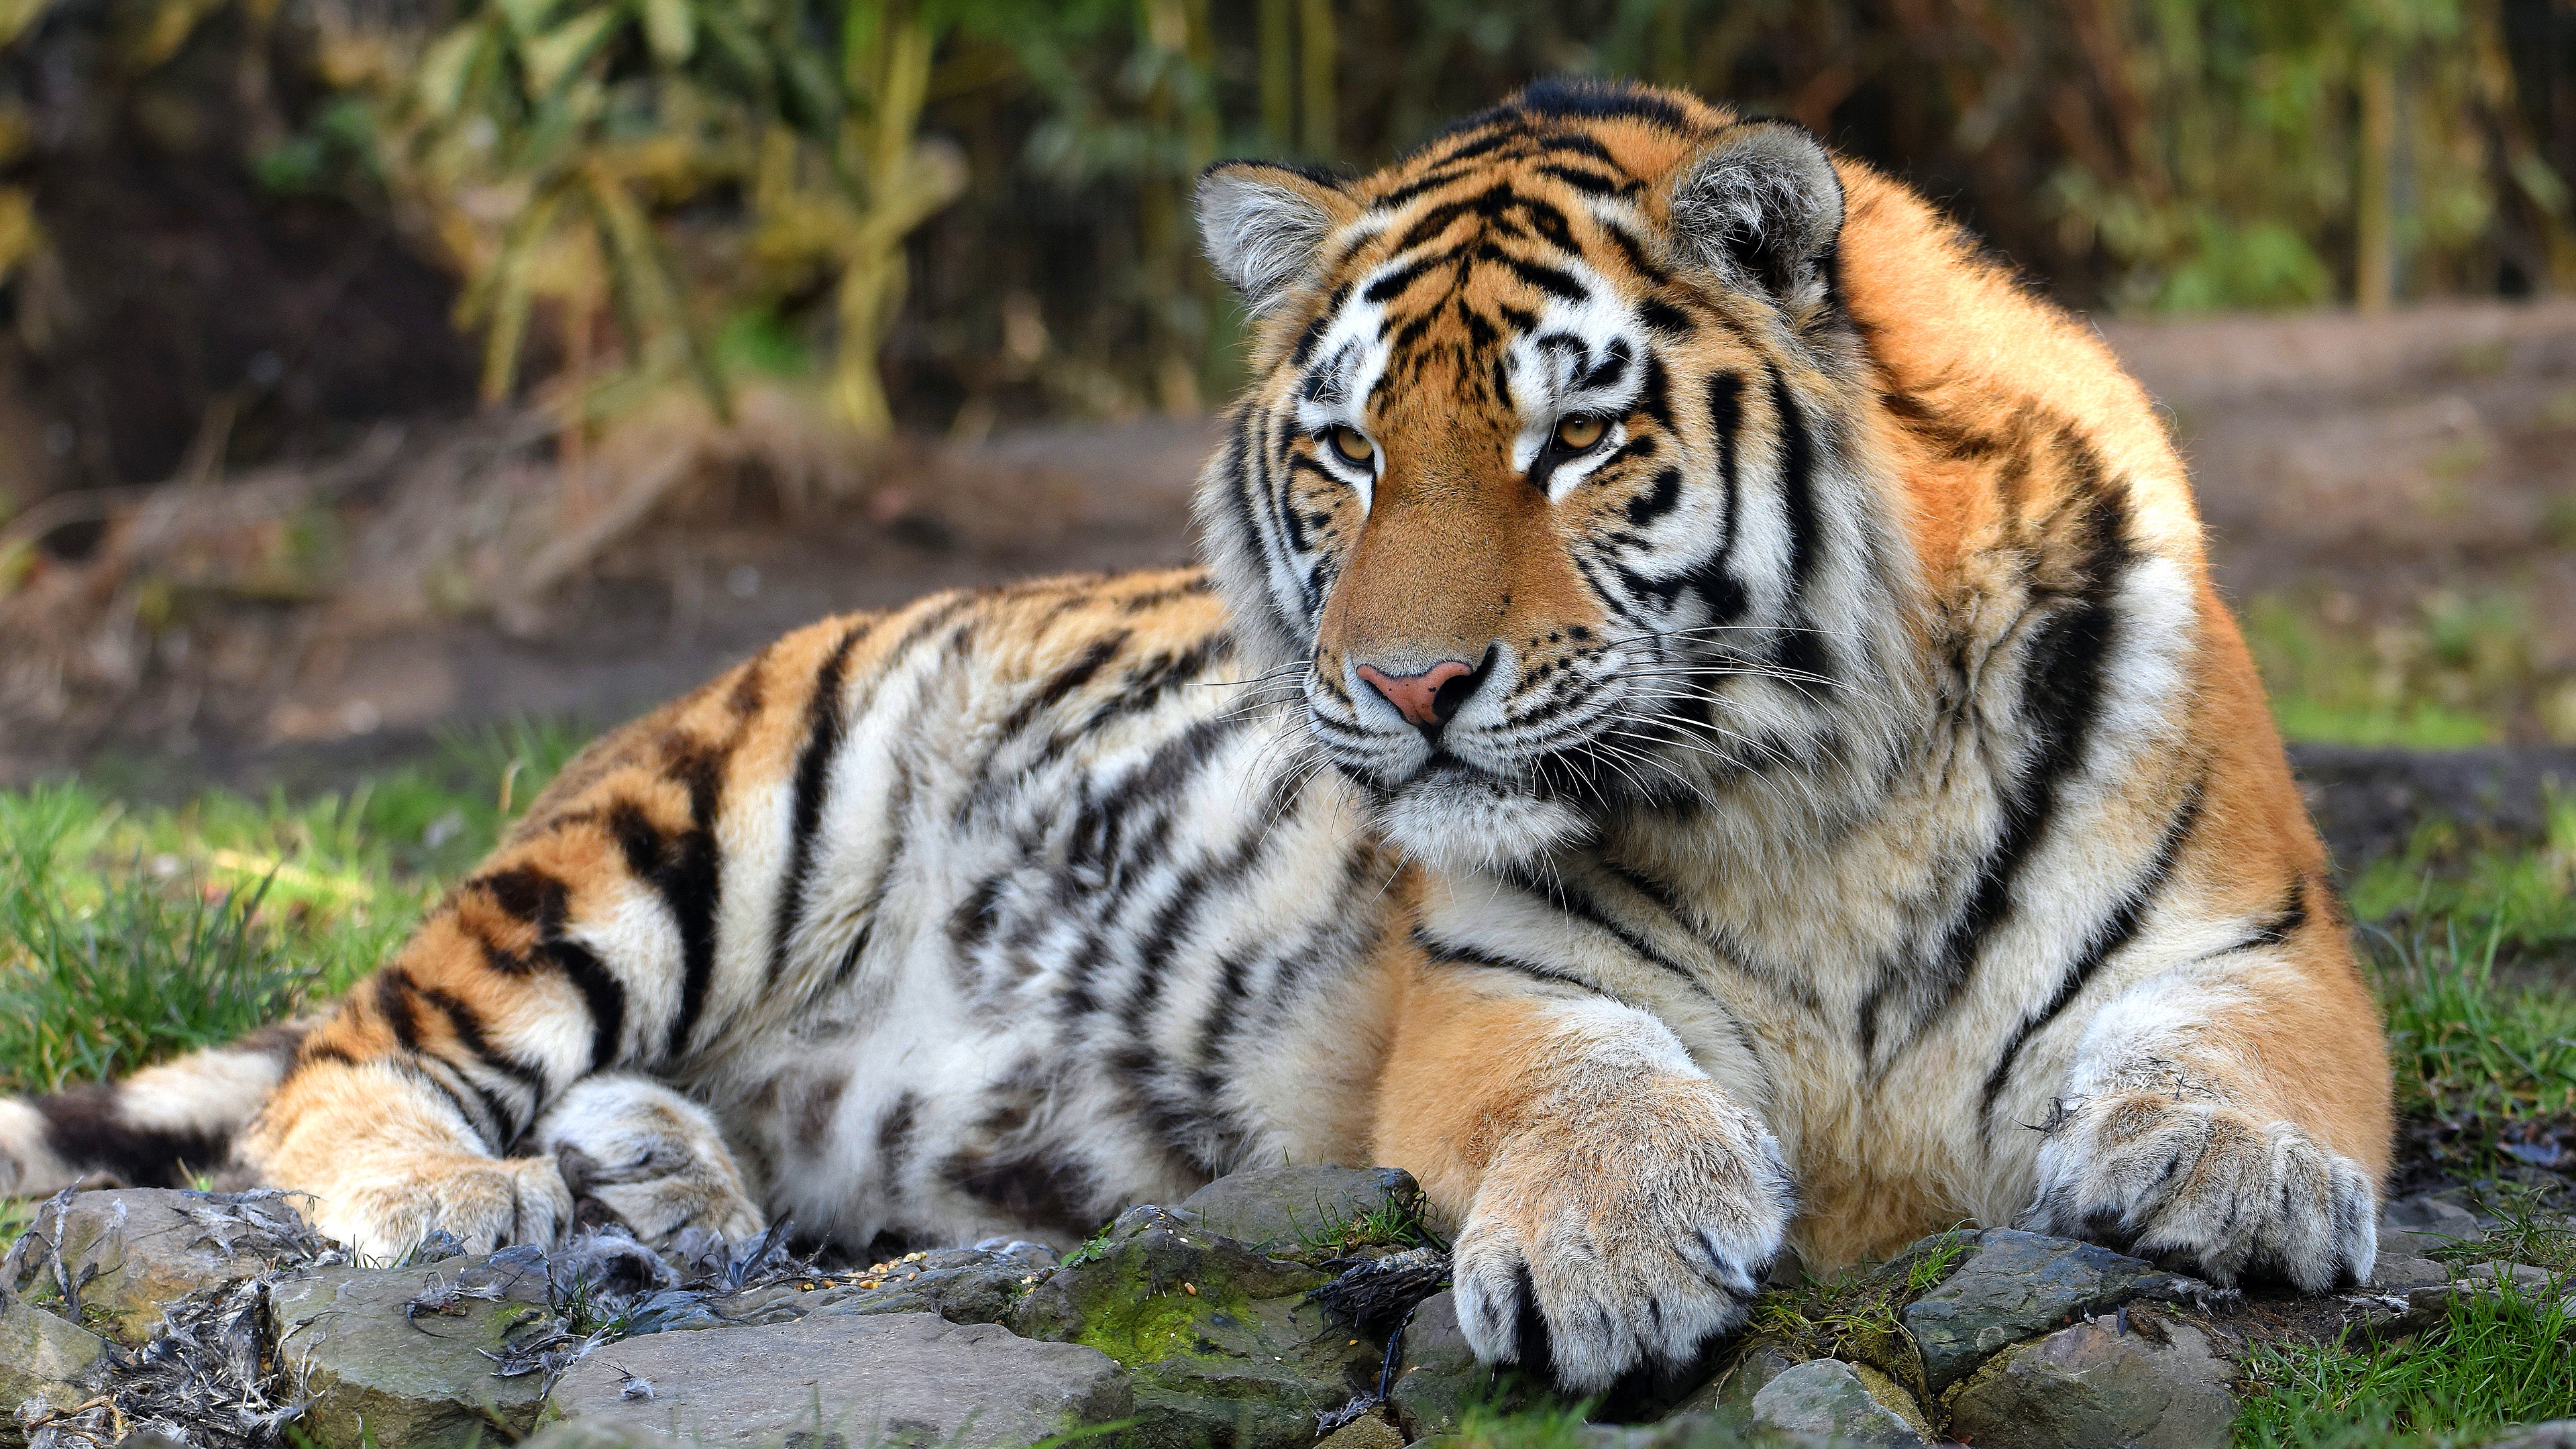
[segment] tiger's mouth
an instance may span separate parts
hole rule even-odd
[[[1368,782],[1376,824],[1387,842],[1429,866],[1450,871],[1523,864],[1592,834],[1593,823],[1569,803],[1550,794],[1535,780],[1516,780],[1437,751],[1428,761],[1400,783]]]

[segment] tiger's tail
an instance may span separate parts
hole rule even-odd
[[[284,1077],[312,1021],[294,1021],[265,1027],[229,1045],[198,1051],[114,1082],[86,1085],[31,1099],[0,1098],[0,1196],[46,1196],[70,1186],[192,1186],[199,1177],[224,1173],[232,1164],[234,1138],[257,1116]]]

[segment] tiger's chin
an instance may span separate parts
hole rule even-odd
[[[1566,803],[1513,789],[1489,777],[1452,768],[1429,771],[1378,797],[1374,818],[1384,840],[1434,870],[1455,871],[1523,864],[1591,833],[1591,823]]]

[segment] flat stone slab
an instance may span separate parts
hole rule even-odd
[[[1251,1169],[1220,1178],[1183,1201],[1179,1211],[1197,1218],[1208,1231],[1260,1248],[1289,1249],[1334,1243],[1349,1225],[1389,1206],[1411,1213],[1421,1194],[1411,1174],[1396,1168],[1275,1167]]]
[[[325,1449],[359,1449],[363,1445],[417,1449],[491,1441],[495,1419],[522,1434],[534,1423],[543,1388],[540,1374],[498,1377],[493,1355],[549,1324],[544,1271],[461,1258],[421,1269],[333,1269],[277,1283],[270,1292],[282,1362],[302,1374],[313,1401],[298,1429]]]
[[[42,1395],[56,1409],[75,1403],[104,1370],[109,1347],[103,1338],[35,1307],[20,1297],[0,1296],[0,1419],[25,1401]]]
[[[328,1246],[304,1224],[287,1195],[271,1191],[233,1194],[164,1189],[123,1189],[77,1193],[60,1203],[43,1203],[9,1260],[19,1288],[46,1307],[69,1310],[131,1346],[144,1342],[161,1318],[160,1306],[204,1287],[239,1282],[275,1268],[312,1262]],[[59,1303],[63,1277],[74,1283],[78,1305]]]
[[[713,1312],[732,1325],[759,1325],[788,1322],[811,1316],[932,1312],[952,1323],[1001,1323],[1032,1286],[1057,1266],[1061,1258],[1051,1247],[1029,1241],[934,1250],[890,1262],[854,1281],[809,1289],[787,1284],[745,1293],[720,1301]]]
[[[1015,1449],[1059,1433],[1127,1418],[1134,1404],[1127,1377],[1106,1355],[1085,1346],[1024,1340],[993,1324],[955,1325],[927,1313],[819,1317],[792,1324],[708,1329],[625,1340],[597,1349],[562,1376],[546,1412],[570,1421],[549,1440],[658,1441],[690,1445],[805,1446],[810,1449]]]
[[[1817,1359],[1796,1365],[1773,1376],[1750,1398],[1750,1415],[1756,1426],[1833,1440],[1837,1443],[1907,1449],[1931,1443],[1930,1430],[1920,1408],[1897,1384],[1875,1369],[1831,1359]]]
[[[1971,1377],[1951,1400],[1948,1434],[1986,1449],[2095,1449],[2115,1445],[2141,1449],[2227,1449],[2238,1405],[2228,1387],[2234,1371],[2198,1329],[2177,1322],[2135,1323],[2127,1333],[2111,1321],[2086,1321],[2000,1355]]]
[[[1901,1321],[1921,1349],[1928,1388],[1937,1395],[1999,1349],[2064,1325],[2077,1316],[2107,1311],[2176,1280],[2147,1263],[2094,1245],[2006,1229],[1980,1231],[1972,1253],[1942,1281],[1902,1310]]]

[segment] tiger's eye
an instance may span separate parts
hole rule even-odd
[[[1598,417],[1589,415],[1573,415],[1562,419],[1555,429],[1554,440],[1558,447],[1567,451],[1579,452],[1590,448],[1599,442],[1607,431],[1606,423]]]
[[[1360,465],[1367,465],[1373,457],[1373,448],[1368,439],[1356,430],[1347,426],[1336,426],[1331,429],[1330,437],[1335,450],[1348,462]]]

